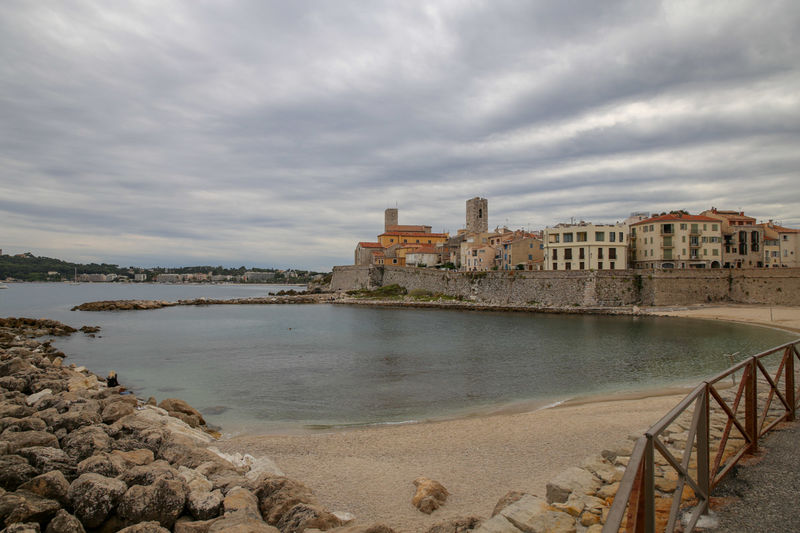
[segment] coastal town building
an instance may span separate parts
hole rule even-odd
[[[693,215],[682,212],[678,212],[651,217],[631,225],[631,260],[633,268],[665,269],[686,268],[722,268],[722,241],[721,220],[707,216]]]
[[[466,201],[466,233],[488,233],[488,200],[484,198],[475,197]]]
[[[622,223],[612,224],[595,224],[583,222],[576,224],[559,224],[552,228],[545,229],[543,233],[544,270],[623,270],[628,268],[628,226]]]
[[[768,268],[796,268],[800,267],[800,230],[784,227],[776,224],[771,220],[766,223],[760,224],[764,231],[764,266]]]
[[[512,233],[512,236],[506,239],[501,243],[500,254],[500,270],[544,270],[544,247],[541,234],[533,234],[519,230]]]
[[[432,249],[447,242],[449,235],[445,233],[433,233],[430,225],[399,225],[398,208],[390,208],[385,210],[384,221],[384,232],[377,236],[377,242],[358,242],[354,254],[355,265],[390,265],[405,266],[407,253],[421,248]]]
[[[274,272],[248,271],[244,273],[244,281],[249,283],[252,282],[266,282],[274,280],[275,276]]]
[[[763,226],[756,224],[756,219],[745,215],[742,211],[719,210],[713,207],[709,210],[704,211],[699,215],[709,217],[720,221],[721,225],[723,247],[722,264],[723,268],[756,268],[765,266],[763,249],[764,233]]]

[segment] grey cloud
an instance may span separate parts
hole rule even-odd
[[[0,218],[14,221],[1,248],[38,247],[30,235],[64,235],[58,251],[67,254],[74,234],[85,235],[80,253],[85,255],[93,233],[140,235],[149,245],[114,252],[123,258],[177,264],[217,248],[223,252],[199,262],[252,260],[254,264],[318,266],[349,262],[355,241],[371,239],[382,228],[382,210],[398,201],[403,223],[421,222],[455,231],[463,221],[464,199],[478,194],[489,198],[492,225],[508,220],[545,226],[569,217],[621,220],[631,211],[740,206],[760,218],[782,218],[785,224],[800,224],[793,207],[800,199],[797,187],[800,71],[800,7],[791,1],[681,4],[663,2],[474,2],[470,3],[308,2],[170,3],[155,9],[144,4],[100,4],[85,2],[8,2],[0,6],[0,177]],[[239,235],[248,245],[233,252],[229,243]],[[107,261],[100,244],[89,252]]]

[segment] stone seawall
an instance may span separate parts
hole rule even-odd
[[[716,302],[786,305],[800,305],[800,269],[760,270],[692,270],[670,271],[633,270],[619,271],[541,271],[535,272],[517,271],[457,272],[396,266],[376,267],[345,266],[333,268],[332,290],[339,291],[378,287],[397,284],[409,290],[422,289],[475,301],[507,305],[538,305],[550,307],[608,307],[641,305],[654,306],[687,305]]]

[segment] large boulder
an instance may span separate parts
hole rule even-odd
[[[0,439],[9,443],[9,448],[11,454],[22,448],[37,446],[60,448],[58,440],[54,434],[43,431],[19,431],[17,432],[5,432]]]
[[[0,419],[0,430],[4,433],[7,431],[12,431],[16,432],[23,431],[45,431],[47,428],[47,424],[42,419],[31,416],[29,417],[20,418],[8,417]]]
[[[112,440],[102,426],[97,425],[93,426],[85,426],[70,433],[63,438],[61,444],[62,449],[69,455],[79,461],[81,461],[99,452],[111,450],[112,444]]]
[[[0,488],[11,491],[17,490],[18,486],[28,481],[41,473],[41,471],[29,464],[27,460],[23,457],[18,455],[2,455],[0,458]]]
[[[122,481],[91,473],[82,475],[71,484],[68,493],[69,499],[79,520],[88,528],[95,528],[102,524],[111,512],[117,505],[121,497],[125,494],[127,487]]]
[[[576,519],[566,513],[551,510],[546,501],[531,495],[526,494],[521,499],[502,510],[498,516],[502,516],[521,531],[530,532],[560,532],[567,533],[576,531]]]
[[[465,533],[470,532],[477,528],[483,520],[480,517],[472,516],[462,518],[447,520],[434,525],[425,532],[427,533]]]
[[[187,498],[187,508],[190,513],[196,520],[203,521],[219,516],[222,510],[223,500],[223,496],[220,490],[215,490],[210,492],[196,491],[191,491]]]
[[[57,471],[61,472],[69,480],[76,478],[76,461],[61,449],[52,447],[32,446],[34,447],[23,448],[18,451],[18,455],[26,458],[30,464],[42,472]]]
[[[68,411],[62,414],[59,419],[54,421],[54,426],[56,429],[65,428],[69,433],[81,427],[99,424],[102,420],[99,410],[99,402],[92,400],[71,405]]]
[[[122,497],[119,503],[117,511],[118,515],[130,523],[135,523],[151,521],[157,521],[162,527],[171,528],[177,519],[182,513],[185,505],[187,493],[184,483],[180,480],[159,478],[152,484],[147,486],[135,485],[129,488]]]
[[[57,512],[46,528],[45,533],[86,533],[84,528],[80,521],[74,516],[62,509]]]
[[[310,489],[300,482],[281,476],[271,476],[265,473],[250,485],[258,500],[259,508],[264,519],[267,523],[276,525],[291,508],[300,503],[316,505],[316,501]]]
[[[19,490],[34,493],[42,497],[57,501],[64,507],[69,504],[68,493],[70,484],[62,472],[56,470],[52,471],[48,471],[20,485]]]
[[[423,513],[430,514],[444,504],[449,494],[445,487],[438,482],[425,477],[421,477],[414,480],[413,484],[417,487],[411,503]]]
[[[566,502],[570,494],[574,492],[581,494],[594,494],[602,484],[593,474],[582,468],[574,467],[570,467],[548,482],[546,488],[547,503],[562,503]]]
[[[38,523],[13,523],[4,529],[1,533],[41,533],[41,529]]]
[[[317,529],[325,531],[342,525],[342,521],[333,514],[317,506],[301,503],[296,505],[283,515],[276,526],[283,533],[301,533],[307,529]]]
[[[126,416],[133,414],[135,411],[135,406],[128,402],[118,401],[109,404],[104,407],[101,414],[102,421],[107,424],[112,424]]]
[[[190,468],[196,468],[200,465],[206,462],[215,462],[230,467],[234,466],[206,448],[198,446],[197,442],[190,438],[182,435],[173,435],[163,443],[158,452],[158,457],[167,461],[176,466],[184,466]]]
[[[32,522],[38,523],[41,526],[45,524],[57,513],[61,506],[57,501],[46,498],[34,493],[20,490],[13,493],[7,493],[0,497],[0,508],[5,509],[12,503],[13,508],[4,518],[5,524]]]
[[[158,406],[168,412],[170,416],[178,418],[182,420],[192,427],[206,426],[206,423],[199,411],[195,409],[186,402],[179,399],[170,398],[162,401]]]
[[[127,469],[120,475],[120,479],[128,486],[139,485],[150,485],[160,478],[172,480],[182,480],[180,473],[168,463],[162,460],[157,460],[148,464],[135,466]]]

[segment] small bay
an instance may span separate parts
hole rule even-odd
[[[119,299],[147,299],[242,298],[290,288],[268,285],[54,284],[12,284],[0,293],[0,316],[25,316],[56,319],[75,327],[98,324],[102,329],[95,339],[79,333],[53,343],[70,357],[67,362],[84,365],[101,376],[114,369],[122,382],[141,397],[180,397],[204,412],[208,420],[228,433],[289,431],[371,424],[396,423],[462,415],[517,403],[542,405],[578,396],[692,384],[729,366],[726,353],[740,352],[736,360],[796,338],[793,334],[762,327],[678,318],[380,308],[334,305],[237,305],[174,307],[148,311],[72,312],[71,307],[87,301]]]

